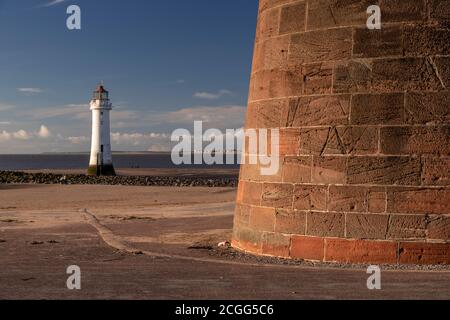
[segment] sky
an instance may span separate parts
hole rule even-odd
[[[195,120],[203,120],[205,128],[232,129],[242,128],[245,115],[257,14],[257,0],[81,0],[77,1],[57,0],[0,0],[0,154],[29,154],[47,152],[73,152],[88,151],[90,146],[91,120],[89,101],[96,86],[103,81],[114,107],[111,116],[112,146],[115,151],[153,151],[170,150],[170,133],[179,128],[191,129]],[[78,5],[81,10],[81,30],[69,30],[66,25],[68,5]]]

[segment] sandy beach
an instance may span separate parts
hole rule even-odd
[[[190,188],[154,187],[31,185],[0,185],[0,269],[0,299],[245,299],[350,299],[355,298],[384,299],[389,298],[446,299],[450,297],[450,273],[446,271],[383,271],[383,290],[377,292],[368,290],[366,286],[367,277],[365,269],[286,264],[268,259],[251,257],[237,253],[230,249],[218,249],[217,244],[231,239],[236,190],[232,188]],[[74,292],[66,288],[66,267],[77,264],[82,269],[82,290]]]

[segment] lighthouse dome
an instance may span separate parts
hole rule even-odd
[[[108,100],[109,98],[109,93],[104,87],[101,83],[96,89],[94,92],[94,100]]]

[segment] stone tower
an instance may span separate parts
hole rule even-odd
[[[115,176],[115,171],[113,165],[110,138],[110,111],[113,109],[109,99],[109,92],[105,90],[104,85],[99,85],[94,92],[93,97],[90,103],[90,108],[92,112],[92,135],[90,163],[88,171],[88,175],[107,176]]]
[[[242,165],[233,237],[233,247],[255,254],[320,261],[355,263],[426,264],[450,264],[450,1],[443,0],[260,0],[259,14],[249,100],[246,128],[278,128],[280,132],[280,170],[274,176],[261,176],[258,165]],[[381,9],[382,30],[369,30],[367,8],[377,4]]]

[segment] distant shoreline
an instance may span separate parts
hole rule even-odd
[[[133,186],[153,186],[176,187],[237,187],[238,179],[238,170],[193,169],[147,169],[143,171],[140,169],[117,169],[119,175],[114,177],[104,177],[88,176],[77,169],[73,170],[48,170],[26,171],[0,171],[0,184],[30,184],[65,185],[110,185]]]
[[[46,154],[24,155],[0,155],[0,170],[11,171],[36,170],[70,170],[75,169],[83,171],[87,169],[89,165],[90,159],[89,153],[44,153]],[[226,164],[212,165],[212,166],[204,164],[198,165],[177,165],[173,163],[171,153],[161,152],[131,153],[126,152],[122,153],[113,153],[113,161],[115,168],[125,168],[138,169],[155,168],[176,170],[181,168],[198,170],[207,169],[219,170],[222,169],[239,169],[237,157],[235,157],[235,164],[228,165]],[[224,163],[226,163],[225,155],[224,157]]]
[[[53,152],[31,153],[0,153],[0,156],[28,156],[51,155],[90,155],[90,152],[86,151],[87,152]],[[113,151],[111,155],[170,155],[173,153],[170,151]],[[237,155],[241,152],[234,151],[219,151],[215,154],[232,154]],[[204,152],[190,152],[187,154],[200,154]]]
[[[87,152],[53,152],[31,153],[20,153],[16,154],[12,153],[13,154],[9,153],[0,154],[2,156],[29,156],[50,155],[90,155],[90,152],[85,151]],[[169,151],[113,151],[112,154],[123,155],[157,155],[163,154],[165,155],[169,155],[172,153]]]

